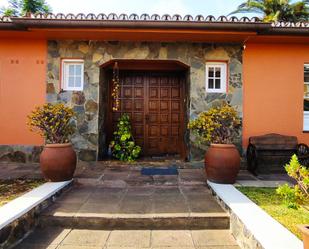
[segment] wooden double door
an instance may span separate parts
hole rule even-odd
[[[182,154],[184,153],[184,131],[185,127],[184,120],[184,100],[185,78],[183,73],[179,72],[154,72],[122,71],[119,76],[121,89],[120,98],[120,107],[118,111],[112,111],[112,99],[109,104],[111,124],[113,132],[116,128],[117,122],[122,113],[126,113],[130,116],[131,120],[133,136],[137,145],[141,146],[142,150],[142,155],[147,156],[152,156]],[[110,79],[110,89],[114,88]]]

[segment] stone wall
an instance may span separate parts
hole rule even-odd
[[[98,153],[99,127],[104,119],[104,113],[99,115],[99,109],[107,100],[106,94],[99,102],[99,91],[103,88],[106,83],[104,77],[100,77],[100,65],[113,59],[145,59],[154,60],[158,59],[163,60],[167,59],[180,61],[190,66],[189,79],[190,89],[189,94],[190,106],[187,114],[189,118],[194,118],[201,112],[222,100],[229,101],[238,111],[242,117],[242,51],[240,43],[236,45],[218,44],[214,45],[197,43],[160,43],[138,42],[105,42],[83,41],[48,41],[47,96],[47,102],[53,103],[58,102],[62,102],[66,103],[74,109],[77,114],[76,123],[77,127],[77,131],[72,141],[80,159],[90,161],[96,160]],[[84,91],[82,92],[61,91],[60,80],[61,58],[75,58],[84,59],[85,78]],[[205,64],[207,60],[221,60],[228,61],[229,79],[228,93],[224,94],[210,93],[206,94],[205,87]],[[198,159],[203,153],[192,144],[193,137],[191,137],[190,148],[191,159]],[[240,146],[241,141],[240,136],[237,140]]]
[[[39,162],[39,156],[42,150],[42,147],[40,146],[19,145],[1,145],[0,148],[0,162],[11,162],[20,163],[35,162]]]
[[[230,217],[230,229],[231,233],[237,242],[241,249],[264,249],[264,248],[251,232],[251,231],[248,230],[246,226],[241,220],[229,207],[216,193],[212,188],[208,185],[212,193],[212,194],[216,199],[219,204],[225,211],[229,213]]]
[[[54,204],[58,197],[64,192],[70,189],[72,185],[72,181],[70,184],[59,190],[54,194],[35,206],[35,207],[28,211],[23,215],[17,218],[4,227],[0,229],[0,249],[12,248],[19,243],[25,238],[34,230],[36,226],[40,225],[40,214],[50,206]]]

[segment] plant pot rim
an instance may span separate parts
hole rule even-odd
[[[232,148],[233,147],[234,149],[235,145],[233,144],[222,144],[212,143],[210,144],[212,147],[216,147],[227,148],[225,147]]]
[[[309,224],[303,224],[301,225],[296,226],[298,227],[298,228],[302,233],[307,235],[308,237],[309,235]]]
[[[50,148],[61,148],[66,147],[70,147],[73,145],[70,143],[57,143],[53,144],[45,144],[44,148],[45,147]]]

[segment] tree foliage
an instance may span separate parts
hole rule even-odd
[[[6,8],[4,7],[0,9],[0,14],[6,16],[23,16],[31,14],[42,13],[50,13],[51,11],[51,7],[47,4],[45,0],[9,0],[9,6]]]
[[[290,0],[247,0],[247,1],[238,6],[237,10],[229,14],[246,13],[254,13],[263,14],[263,22],[272,22],[281,21],[290,22],[309,21],[309,0],[303,0],[295,2]]]

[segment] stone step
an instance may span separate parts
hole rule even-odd
[[[55,203],[40,216],[41,224],[48,224],[61,227],[85,229],[175,229],[229,229],[230,223],[229,215],[223,210],[211,194],[206,185],[192,186],[145,186],[117,188],[98,185],[75,185],[72,189],[64,194]]]
[[[80,216],[76,217],[64,216],[55,216],[43,215],[40,220],[41,224],[49,224],[49,226],[57,226],[66,228],[85,229],[106,229],[129,230],[137,230],[141,229],[156,230],[164,230],[168,229],[173,230],[185,230],[208,229],[229,229],[230,225],[230,219],[229,215],[225,214],[210,213],[208,214],[201,215],[194,217],[189,217],[184,215],[174,216],[172,215],[164,217],[158,217],[148,215],[148,217],[139,215],[127,215],[126,217],[122,214],[111,216],[107,214],[98,216]]]
[[[211,249],[209,248],[218,249],[222,248],[229,249],[240,249],[229,230],[124,230],[90,229],[69,229],[58,227],[45,226],[47,227],[39,227],[15,248],[13,249],[38,248],[64,248],[69,249],[110,248],[119,249],[132,248],[140,248],[149,249],[153,248],[188,249]]]

